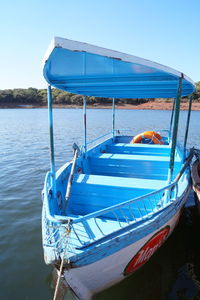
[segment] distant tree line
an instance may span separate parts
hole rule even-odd
[[[22,89],[18,89],[12,89],[0,90],[0,107],[5,106],[26,105],[43,106],[47,106],[47,89],[38,89],[34,88]],[[53,104],[64,105],[74,105],[81,106],[83,101],[83,96],[66,92],[56,89],[52,89],[53,97]],[[106,104],[110,104],[113,100],[109,98],[104,98],[96,97],[90,96],[92,97],[87,97],[87,102],[89,105]],[[120,104],[125,103],[131,104],[135,105],[155,100],[156,99],[122,99],[118,98],[120,99],[116,99],[116,103]],[[196,83],[197,90],[194,94],[194,101],[200,102],[200,81]]]
[[[196,83],[196,91],[193,95],[194,99],[193,97],[194,101],[200,102],[200,81]]]

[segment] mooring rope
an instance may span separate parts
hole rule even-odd
[[[67,237],[66,238],[66,243],[65,248],[63,254],[62,260],[61,261],[59,273],[58,278],[57,280],[55,289],[54,294],[53,300],[56,300],[57,299],[58,291],[60,283],[62,273],[63,269],[64,261],[67,250],[67,246],[69,238],[69,236],[71,229],[69,224],[68,224],[66,232]]]

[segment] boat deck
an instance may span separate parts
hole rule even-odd
[[[122,202],[148,194],[154,190],[163,188],[166,184],[166,180],[156,180],[133,178],[129,178],[109,176],[81,174],[74,177],[73,185],[71,193],[71,198],[69,204],[69,209],[73,214],[84,215],[112,206],[119,204]],[[144,213],[144,208],[141,204],[141,209],[143,212],[143,214],[148,212],[153,209],[148,204]],[[136,217],[140,216],[137,206],[133,210]],[[106,216],[112,218],[112,213]],[[124,212],[127,216],[129,212],[125,211]]]
[[[111,206],[116,205],[125,201],[143,196],[160,189],[166,187],[170,155],[170,149],[169,145],[130,144],[124,143],[112,143],[107,145],[102,149],[98,149],[88,154],[87,159],[87,173],[77,174],[74,176],[68,210],[68,214],[79,215],[86,215],[95,211],[101,210]],[[174,176],[176,175],[181,165],[181,160],[177,153],[175,161],[175,169]],[[146,213],[153,209],[154,205],[150,206],[146,203]],[[140,214],[135,207],[134,212],[136,217]]]
[[[111,138],[105,142],[100,144],[88,151],[84,159],[80,157],[76,169],[80,172],[75,172],[72,185],[70,197],[67,207],[66,215],[73,220],[72,230],[70,235],[71,255],[80,253],[81,249],[92,245],[98,241],[105,239],[124,228],[130,224],[136,225],[163,209],[168,200],[168,178],[167,180],[170,156],[170,145],[130,144],[127,137],[117,137],[114,143]],[[181,156],[177,149],[176,153],[174,169],[174,176],[176,176],[182,166]],[[58,183],[64,200],[67,187],[63,185],[63,178]],[[173,199],[176,189],[170,190],[170,199]]]

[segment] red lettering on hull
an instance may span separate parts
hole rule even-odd
[[[146,263],[149,259],[164,242],[166,239],[168,235],[170,230],[170,226],[166,226],[166,227],[162,229],[153,236],[138,252],[127,265],[124,271],[124,275],[130,275]]]

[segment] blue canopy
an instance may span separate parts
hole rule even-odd
[[[134,56],[83,43],[55,37],[49,47],[44,59],[44,76],[49,84],[59,89],[78,94],[89,96],[123,98],[171,98],[176,97],[177,93],[179,78],[183,76],[182,87],[182,96],[187,96],[195,91],[195,85],[193,81],[183,74],[173,69],[151,61]]]

